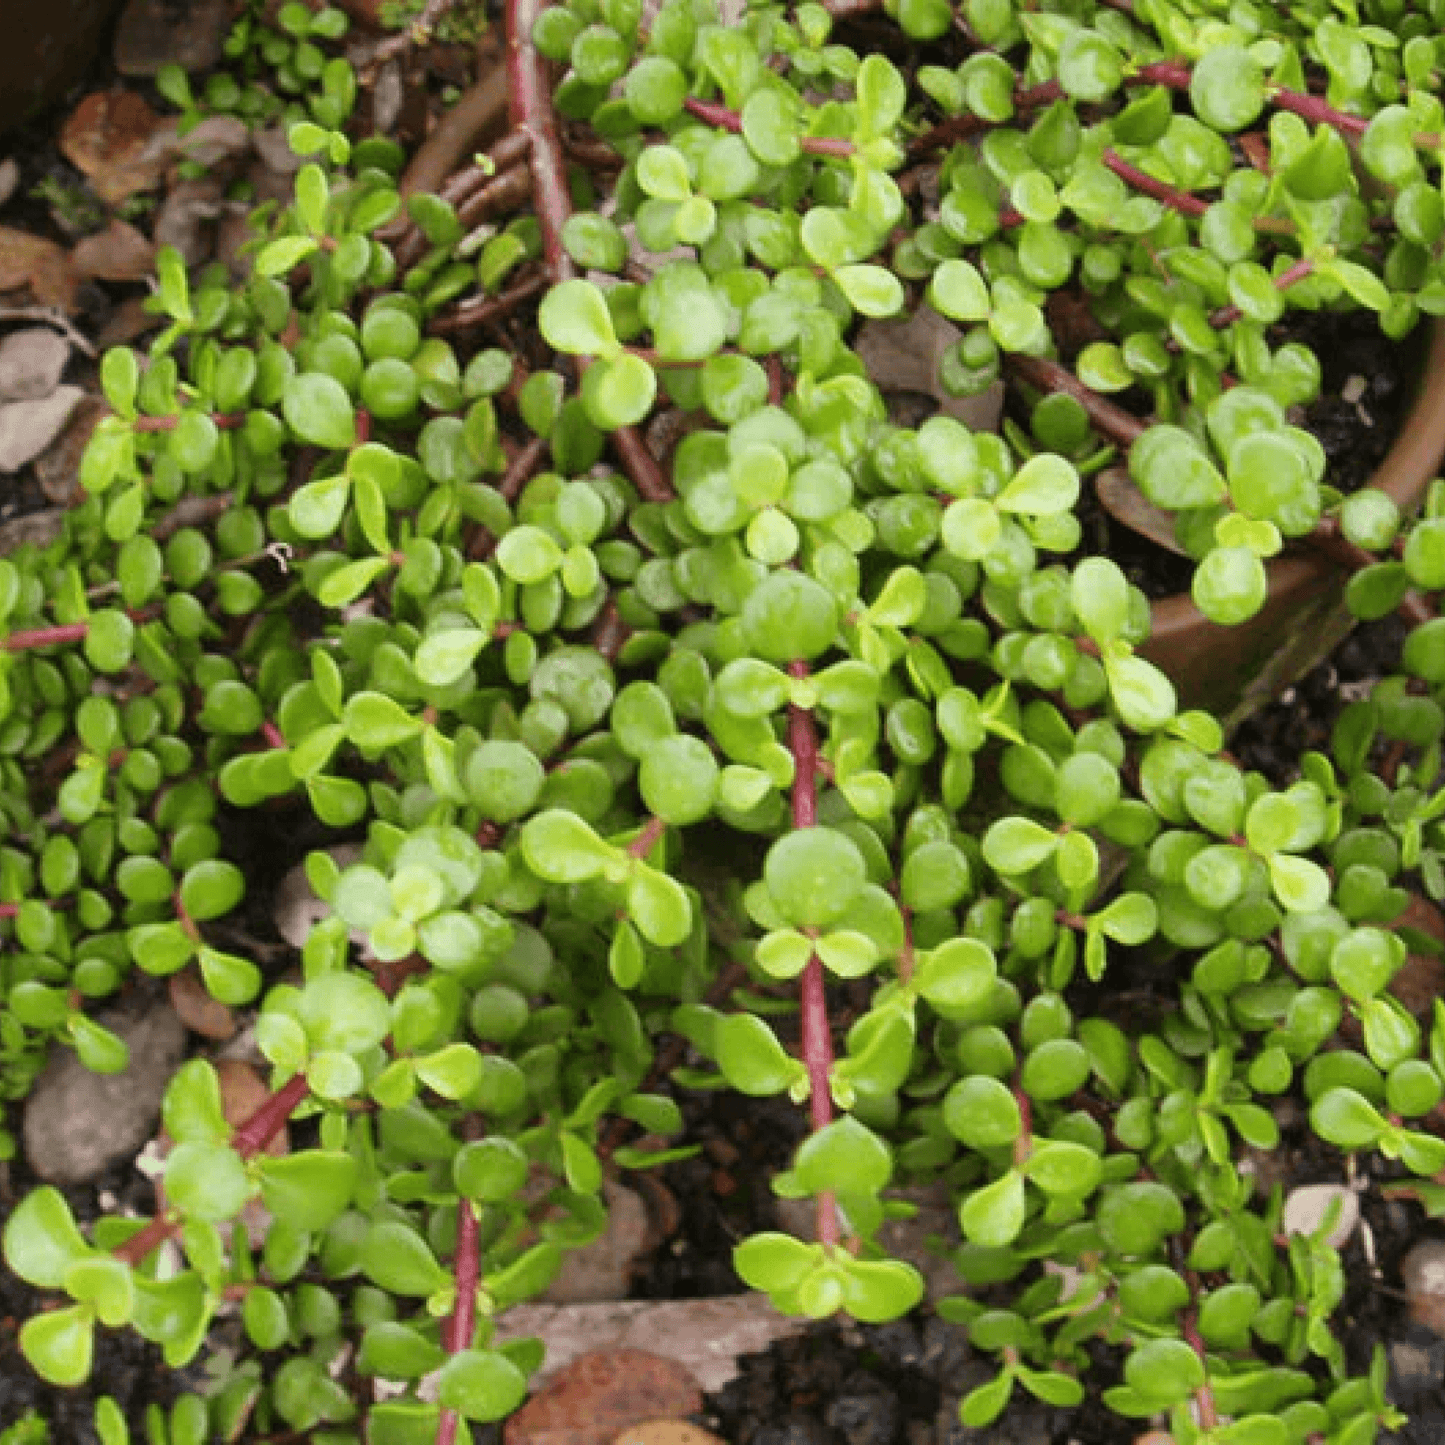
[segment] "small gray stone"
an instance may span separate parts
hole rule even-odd
[[[116,68],[121,74],[131,76],[155,76],[165,64],[175,63],[191,74],[213,68],[221,60],[223,44],[230,25],[230,0],[129,0],[118,24],[114,50]]]
[[[1389,1395],[1393,1402],[1407,1410],[1439,1390],[1445,1378],[1445,1341],[1417,1326],[1404,1338],[1390,1343],[1388,1350],[1390,1373]]]
[[[54,1046],[50,1060],[26,1103],[23,1128],[26,1156],[38,1177],[63,1186],[92,1180],[110,1167],[135,1155],[152,1133],[168,1081],[184,1057],[186,1038],[184,1027],[167,1001],[157,1000],[137,1009],[118,1009],[99,1016],[97,1021],[120,1037],[129,1049],[129,1065],[121,1075],[101,1075],[87,1070],[72,1050]]]
[[[60,433],[73,412],[87,394],[81,387],[60,386],[44,399],[0,403],[0,472],[15,472],[42,453]]]
[[[1412,1319],[1441,1336],[1445,1336],[1445,1241],[1427,1237],[1414,1245],[1401,1263],[1401,1277],[1409,1299],[1409,1309]]]
[[[49,327],[35,327],[13,332],[0,341],[0,401],[36,400],[49,396],[56,388],[70,353],[69,344]]]

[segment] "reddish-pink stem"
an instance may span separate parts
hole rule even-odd
[[[1071,396],[1081,404],[1094,428],[1124,449],[1130,446],[1147,430],[1147,424],[1088,387],[1060,363],[1046,358],[1029,356],[1021,353],[1009,353],[1004,360],[1011,372],[1041,392],[1061,392]]]
[[[262,735],[269,746],[274,749],[283,749],[287,746],[285,738],[276,724],[269,720],[264,720],[261,726]]]
[[[1273,279],[1276,290],[1283,291],[1311,275],[1315,269],[1314,261],[1303,257]],[[1230,325],[1244,314],[1237,306],[1230,304],[1211,314],[1209,319],[1212,326],[1219,328]]]
[[[1347,136],[1360,136],[1368,129],[1368,120],[1335,108],[1319,97],[1282,88],[1275,88],[1270,93],[1270,103],[1279,109],[1291,112],[1312,123],[1329,125]]]
[[[801,1034],[802,1054],[810,1085],[810,1122],[814,1133],[827,1127],[833,1119],[830,1077],[833,1060],[831,1031],[827,1010],[824,973],[821,959],[814,952],[800,977]],[[788,737],[795,768],[791,800],[792,824],[795,829],[811,828],[817,825],[817,802],[818,742],[812,711],[790,704],[788,712]],[[840,1232],[834,1195],[829,1192],[817,1196],[817,1236],[825,1246],[837,1245]],[[788,669],[794,677],[807,677],[807,664],[797,660]]]
[[[455,1254],[456,1300],[453,1312],[443,1333],[443,1341],[448,1354],[456,1354],[470,1348],[475,1326],[475,1309],[477,1288],[480,1276],[480,1261],[478,1220],[469,1198],[461,1197],[458,1202],[457,1235]],[[455,1445],[459,1417],[454,1409],[442,1409],[435,1439],[437,1445]]]
[[[304,1073],[297,1075],[270,1097],[232,1135],[231,1146],[244,1161],[261,1152],[282,1129],[293,1111],[306,1096],[308,1086]],[[162,1211],[141,1230],[112,1251],[114,1258],[131,1265],[137,1265],[174,1234],[179,1225]]]
[[[3,649],[14,652],[70,643],[84,640],[88,634],[89,625],[86,621],[50,627],[15,631],[3,640]]]
[[[733,133],[742,133],[742,119],[740,114],[719,103],[690,98],[683,102],[686,109],[700,120]],[[846,139],[819,137],[802,137],[799,142],[802,150],[806,153],[837,158],[847,158],[855,153],[854,143]]]
[[[638,859],[644,859],[662,837],[666,829],[666,823],[659,817],[651,816],[636,838],[627,847],[628,856]]]
[[[177,427],[180,415],[142,416],[136,418],[132,425],[134,431],[143,433],[172,431]],[[246,413],[210,413],[211,419],[219,430],[239,429],[246,422]]]
[[[1150,175],[1126,161],[1110,148],[1103,155],[1103,164],[1135,189],[1158,200],[1182,214],[1198,218],[1208,210],[1207,203]]]
[[[305,1073],[298,1073],[267,1099],[247,1121],[236,1130],[231,1140],[231,1147],[245,1160],[261,1152],[284,1126],[297,1106],[305,1099],[308,1089]]]

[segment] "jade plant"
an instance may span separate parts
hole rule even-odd
[[[808,1129],[771,1188],[813,1206],[807,1237],[769,1230],[739,1243],[736,1273],[787,1313],[887,1321],[921,1303],[922,1278],[877,1242],[904,1185],[939,1182],[957,1203],[956,1292],[937,1304],[999,1368],[959,1406],[969,1426],[995,1421],[1017,1390],[1062,1407],[1087,1395],[1179,1445],[1361,1445],[1395,1422],[1382,1363],[1349,1358],[1334,1330],[1346,1278],[1326,1235],[1290,1236],[1243,1160],[1280,1142],[1277,1102],[1299,1099],[1320,1142],[1445,1209],[1445,1005],[1418,1019],[1390,991],[1407,955],[1440,947],[1399,919],[1414,894],[1444,899],[1445,484],[1411,517],[1378,490],[1342,494],[1294,409],[1319,392],[1319,361],[1277,329],[1293,313],[1367,308],[1391,337],[1443,309],[1438,12],[1381,1],[1356,12],[977,0],[755,8],[725,26],[711,0],[667,0],[645,23],[636,0],[512,1],[507,14],[512,131],[447,193],[399,198],[393,149],[346,134],[347,103],[297,118],[294,204],[258,210],[248,283],[160,254],[155,303],[168,322],[146,353],[113,349],[100,367],[106,400],[60,540],[0,559],[0,891],[5,1089],[20,1094],[49,1044],[115,1071],[126,1049],[93,1015],[107,997],[187,969],[223,1004],[253,1008],[272,1093],[244,1123],[227,1122],[213,1065],[194,1057],[165,1092],[165,1165],[153,1218],[103,1217],[83,1231],[56,1189],[30,1192],[4,1225],[4,1259],[46,1299],[19,1332],[26,1359],[56,1385],[87,1379],[96,1329],[131,1329],[208,1382],[147,1423],[151,1438],[449,1444],[522,1403],[541,1344],[495,1341],[495,1324],[605,1228],[604,1179],[690,1153],[681,1102],[708,1089],[792,1100]],[[1273,781],[1238,765],[1219,718],[1191,706],[1148,655],[1150,602],[1079,520],[1093,478],[1115,458],[1176,530],[1202,610],[1229,625],[1259,610],[1269,558],[1288,548],[1331,557],[1356,617],[1407,619],[1399,669],[1342,712],[1330,744]],[[283,967],[244,956],[224,925],[248,890],[223,824],[243,810],[362,845],[355,862],[313,849],[304,866],[329,913]],[[1008,379],[1015,397],[997,433],[941,416],[899,426],[854,347],[860,324],[930,307],[965,328],[940,377],[958,395]],[[1158,997],[1131,1005],[1110,975],[1149,961]],[[222,1307],[239,1312],[243,1345],[210,1343]],[[128,1438],[112,1401],[101,1434]]]

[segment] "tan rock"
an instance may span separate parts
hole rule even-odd
[[[505,1423],[504,1445],[609,1445],[626,1428],[646,1421],[690,1414],[702,1408],[703,1394],[694,1376],[674,1360],[643,1350],[626,1348],[591,1351],[577,1358]]]

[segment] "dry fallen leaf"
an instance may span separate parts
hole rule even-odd
[[[17,401],[0,404],[0,473],[15,472],[42,453],[59,434],[74,410],[86,396],[85,390],[75,386],[60,386],[47,398],[30,401]]]
[[[702,1408],[703,1394],[695,1378],[676,1361],[642,1350],[625,1348],[593,1351],[578,1357],[507,1421],[504,1431],[505,1445],[609,1445],[621,1430],[646,1420],[690,1414]]]
[[[1181,556],[1188,555],[1176,539],[1174,516],[1150,503],[1125,471],[1120,468],[1109,468],[1095,478],[1096,493],[1102,506],[1117,521],[1131,530],[1150,539],[1167,550]]]
[[[706,1392],[715,1392],[738,1375],[737,1358],[766,1350],[774,1341],[798,1335],[808,1328],[807,1320],[784,1316],[761,1294],[671,1301],[624,1301],[574,1305],[522,1304],[509,1309],[498,1324],[498,1342],[531,1337],[541,1338],[547,1351],[540,1381],[543,1385],[588,1351],[642,1348],[677,1361]]]
[[[48,500],[60,506],[75,505],[82,499],[82,489],[79,482],[79,469],[86,447],[99,420],[111,411],[103,397],[87,394],[84,400],[78,405],[55,442],[35,460],[36,476]]]
[[[166,161],[150,144],[162,121],[141,96],[128,90],[94,92],[84,98],[68,120],[60,137],[61,150],[88,179],[97,197],[108,205],[117,205],[138,192],[152,188],[160,181]]]
[[[169,993],[172,1006],[185,1025],[192,1031],[212,1040],[224,1041],[234,1037],[238,1026],[231,1009],[211,996],[193,964],[170,976]]]
[[[139,281],[149,277],[153,268],[156,247],[134,226],[114,218],[103,231],[86,237],[75,245],[71,254],[76,269],[81,275],[107,281]]]
[[[167,322],[165,316],[147,309],[148,297],[133,296],[126,299],[110,316],[95,339],[98,350],[103,351],[111,347],[131,344],[146,333],[158,329]]]
[[[69,256],[61,247],[48,239],[9,227],[0,227],[0,292],[15,290],[28,285],[36,301],[42,305],[59,306],[68,310],[73,307],[76,278]]]
[[[57,386],[70,355],[70,347],[62,337],[48,327],[31,327],[10,333],[0,341],[0,401],[38,400],[51,394]]]

